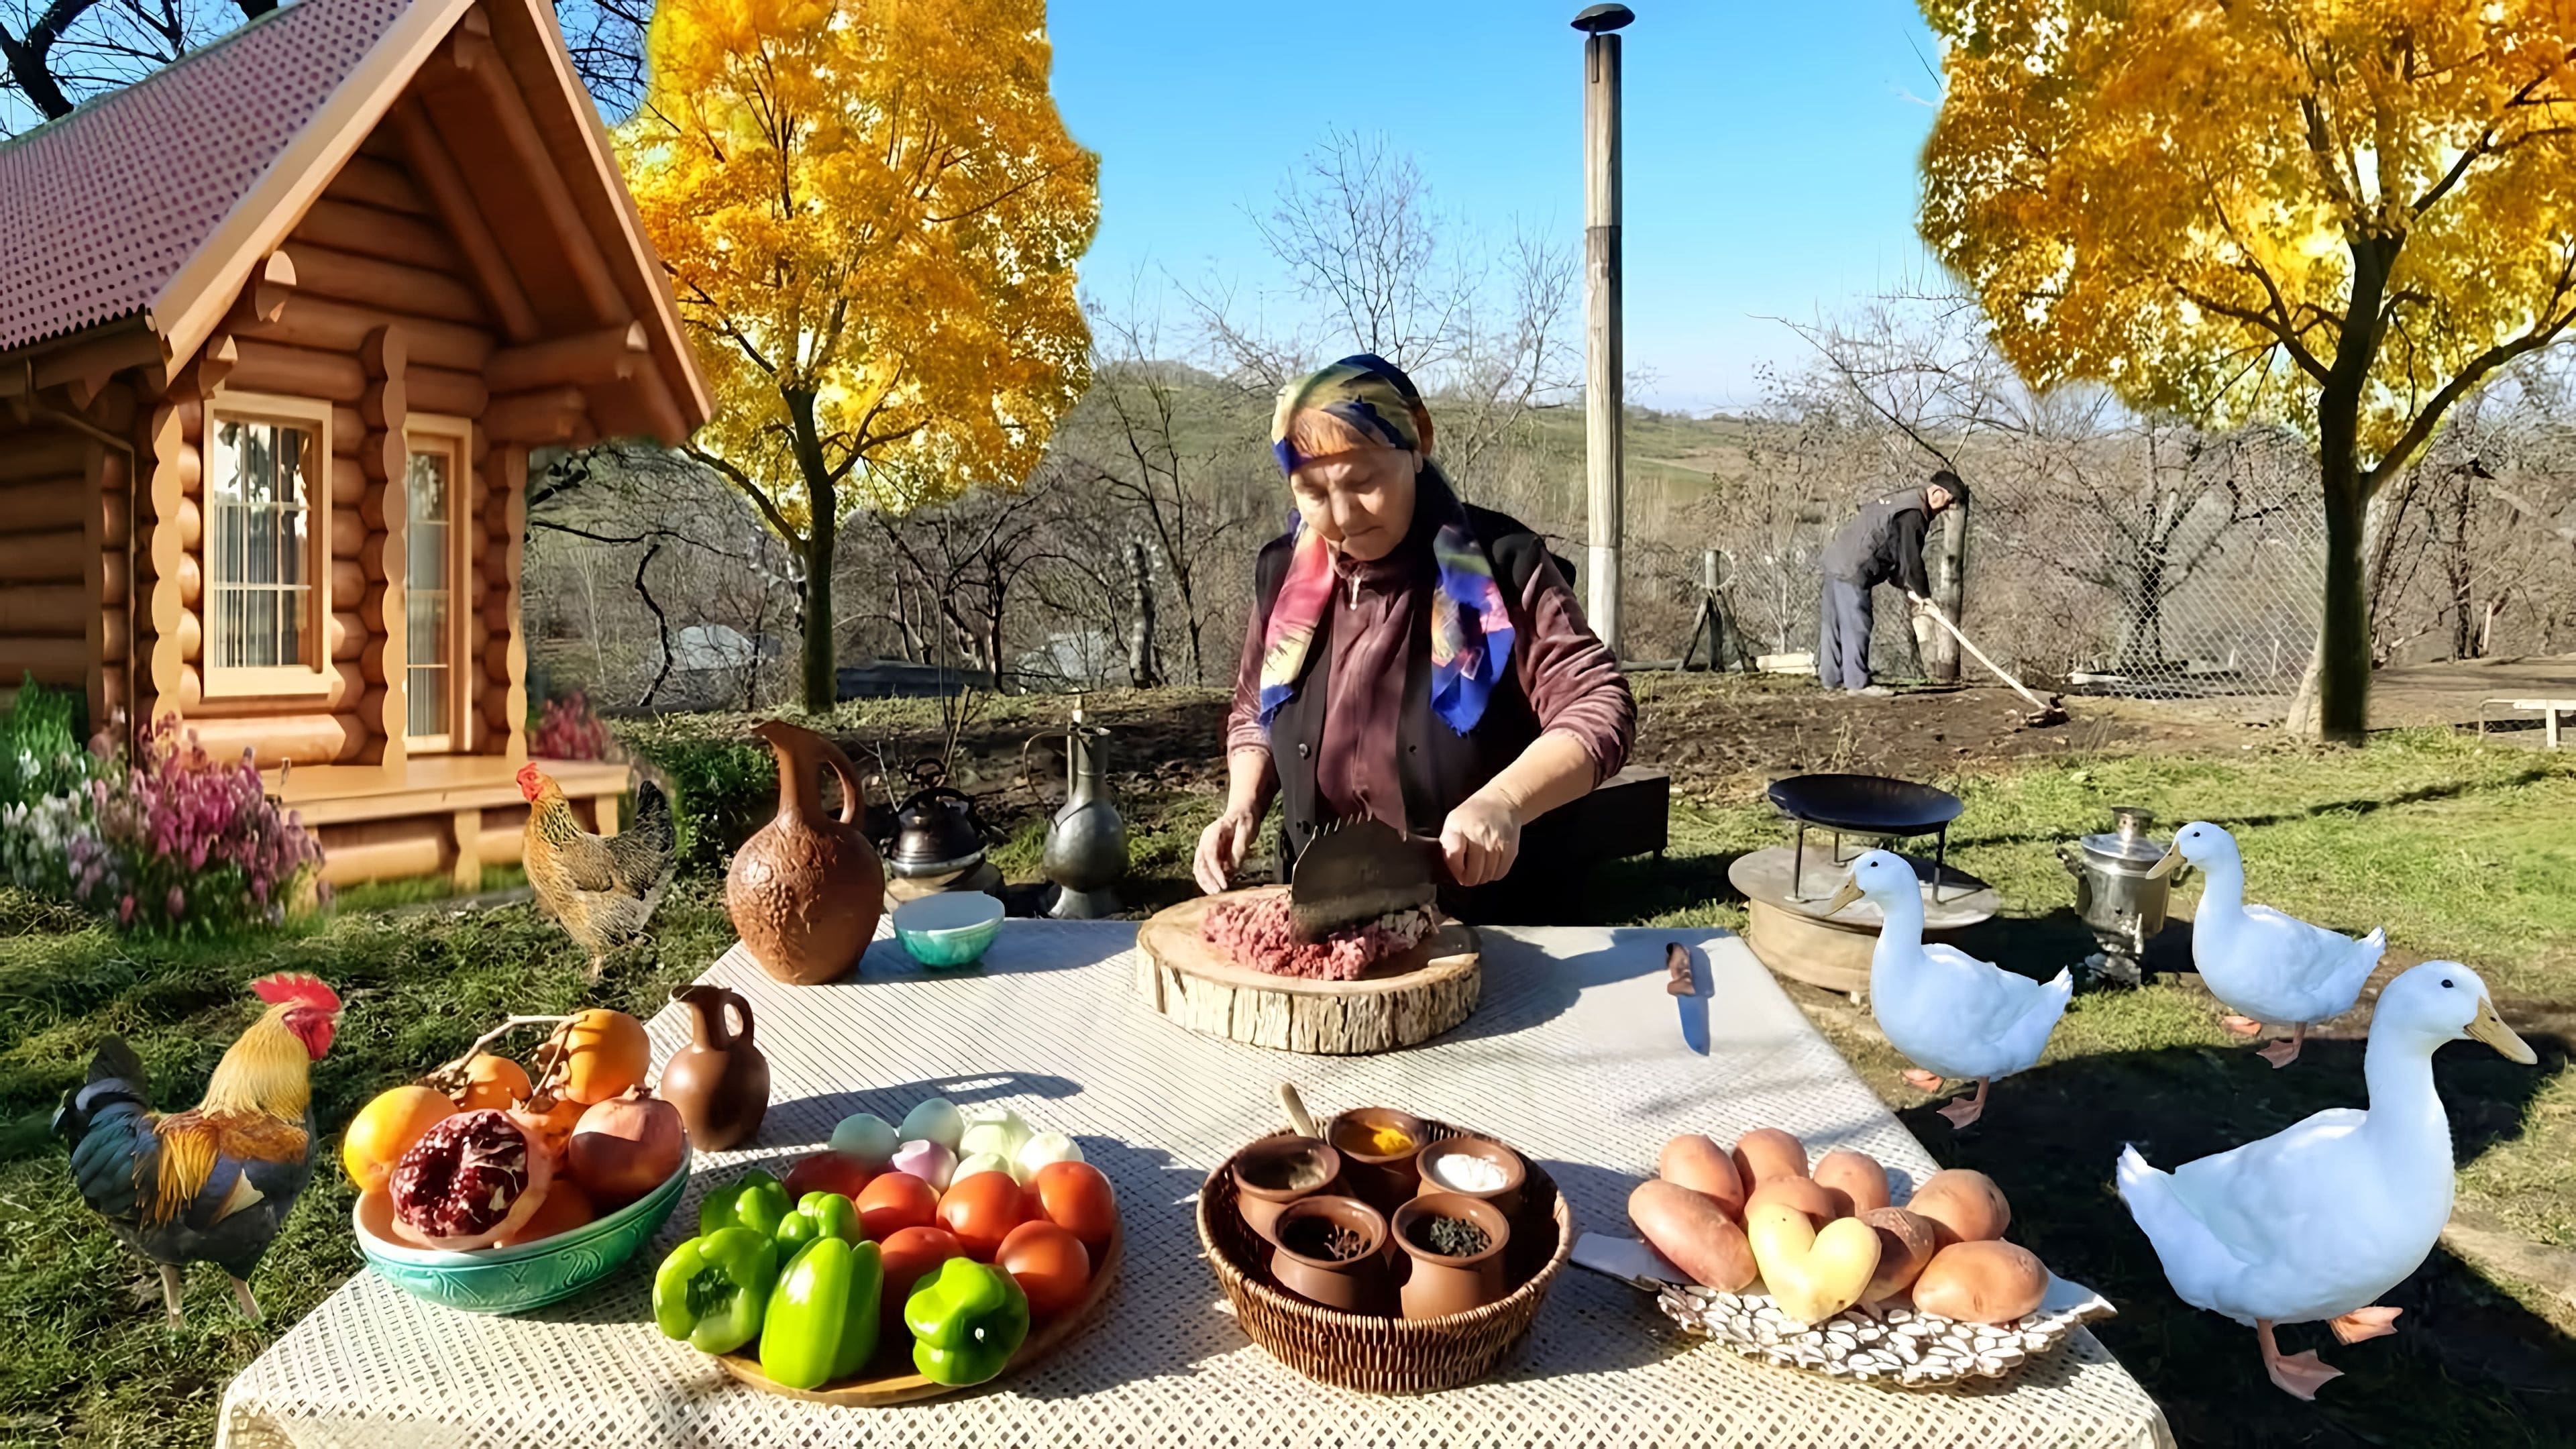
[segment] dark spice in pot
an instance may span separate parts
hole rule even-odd
[[[1362,1256],[1367,1246],[1366,1238],[1358,1231],[1318,1216],[1301,1216],[1284,1221],[1279,1228],[1279,1241],[1287,1250],[1307,1258],[1330,1262],[1346,1261]]]
[[[1408,1237],[1414,1246],[1439,1255],[1451,1257],[1469,1257],[1483,1252],[1492,1244],[1489,1234],[1474,1222],[1461,1218],[1425,1216],[1414,1220],[1408,1227]]]

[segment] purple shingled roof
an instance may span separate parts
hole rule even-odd
[[[151,76],[0,147],[0,349],[12,348],[141,311],[148,306],[404,11],[411,0],[297,0]]]

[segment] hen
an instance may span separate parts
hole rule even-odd
[[[518,785],[532,806],[523,837],[523,863],[530,885],[541,903],[591,955],[590,978],[598,979],[608,950],[643,933],[673,876],[675,831],[667,795],[649,778],[638,785],[633,821],[622,833],[605,837],[584,831],[558,784],[531,762],[518,772]]]
[[[342,1007],[333,990],[313,976],[281,973],[251,982],[251,991],[272,1005],[221,1057],[198,1107],[166,1117],[152,1110],[143,1064],[128,1045],[113,1036],[99,1046],[84,1086],[68,1093],[53,1128],[71,1143],[70,1165],[83,1198],[127,1245],[158,1266],[170,1325],[181,1326],[182,1272],[189,1262],[213,1262],[230,1276],[241,1310],[255,1323],[261,1316],[247,1281],[311,1178],[315,1137],[308,1070],[330,1047]]]

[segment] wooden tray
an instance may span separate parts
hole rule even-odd
[[[778,1384],[763,1375],[755,1353],[746,1350],[717,1356],[717,1360],[733,1378],[762,1391],[806,1401],[852,1407],[885,1407],[980,1389],[999,1383],[1055,1352],[1091,1319],[1113,1285],[1123,1258],[1123,1219],[1112,1235],[1081,1302],[1060,1317],[1035,1327],[1000,1375],[981,1384],[956,1386],[937,1384],[911,1369],[909,1334],[900,1335],[901,1356],[883,1342],[868,1375],[803,1391]]]
[[[1233,964],[1204,940],[1201,928],[1207,914],[1220,903],[1284,894],[1285,886],[1268,886],[1196,898],[1159,912],[1139,928],[1139,991],[1149,1006],[1191,1030],[1269,1048],[1316,1054],[1365,1054],[1406,1047],[1437,1036],[1464,1021],[1477,1005],[1481,990],[1480,941],[1472,928],[1450,920],[1412,949],[1381,962],[1355,981],[1330,981],[1272,975]]]

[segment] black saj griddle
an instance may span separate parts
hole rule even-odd
[[[1939,901],[1946,854],[1946,828],[1965,808],[1959,797],[1931,786],[1894,778],[1857,774],[1823,773],[1791,777],[1773,782],[1767,789],[1768,799],[1796,825],[1790,898],[1805,902],[1802,886],[1805,835],[1810,826],[1828,829],[1834,836],[1833,860],[1837,865],[1847,863],[1841,844],[1845,834],[1886,841],[1933,833],[1937,835],[1931,899]]]

